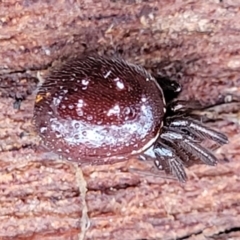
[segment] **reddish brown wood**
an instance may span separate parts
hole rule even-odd
[[[227,157],[231,162],[220,164],[216,167],[194,166],[189,169],[189,180],[184,186],[175,181],[129,172],[130,164],[137,168],[147,168],[132,158],[129,162],[103,166],[83,166],[83,172],[88,188],[86,199],[91,226],[86,233],[85,239],[175,239],[183,237],[187,239],[239,239],[240,187],[239,107],[240,91],[240,25],[239,4],[235,1],[173,1],[92,1],[56,1],[10,0],[0,2],[0,71],[1,87],[0,114],[0,220],[0,239],[79,239],[82,210],[82,202],[79,192],[79,184],[76,178],[76,170],[70,162],[59,160],[56,156],[45,154],[43,149],[39,148],[39,140],[35,133],[31,123],[35,95],[33,91],[52,65],[57,64],[65,58],[84,52],[97,52],[101,54],[113,55],[120,52],[125,59],[144,66],[152,71],[159,69],[168,76],[176,78],[180,75],[184,88],[181,99],[198,99],[205,105],[218,103],[219,99],[235,101],[205,110],[206,114],[215,120],[210,124],[229,135],[230,143],[216,151],[220,158]],[[15,94],[19,99],[26,98],[22,103],[19,110],[12,108]]]

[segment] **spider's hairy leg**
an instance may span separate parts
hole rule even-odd
[[[186,154],[191,156],[192,155],[198,158],[203,162],[208,165],[216,165],[217,161],[217,159],[212,152],[211,152],[207,149],[201,146],[201,145],[194,141],[186,135],[182,134],[178,132],[175,132],[171,130],[167,130],[161,134],[161,138],[168,142],[173,143],[177,145],[184,150]]]
[[[198,158],[203,162],[208,165],[213,166],[217,164],[218,160],[211,151],[210,151],[206,148],[203,147],[199,144],[186,140],[181,143],[181,146],[187,151],[194,156]]]
[[[174,100],[169,103],[167,107],[172,113],[179,114],[183,113],[185,114],[192,111],[197,109],[201,109],[202,107],[198,101],[190,101],[192,102],[181,100]]]
[[[187,131],[191,134],[195,135],[198,138],[204,139],[207,138],[212,140],[216,142],[221,145],[224,144],[228,143],[228,139],[227,136],[221,133],[209,128],[202,124],[198,121],[185,117],[176,117],[169,123],[169,127]]]
[[[182,161],[177,155],[175,150],[171,147],[159,141],[154,148],[154,152],[157,157],[154,161],[154,163],[157,168],[161,170],[165,170],[166,173],[170,172],[172,174],[177,177],[180,182],[186,182],[187,178],[187,177],[186,173],[184,169],[184,165]]]

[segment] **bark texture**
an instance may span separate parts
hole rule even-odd
[[[81,0],[9,0],[0,2],[0,123],[0,239],[7,239],[90,239],[128,239],[132,240],[153,239],[240,239],[240,134],[240,2],[236,0],[185,1],[181,0],[144,1],[124,0],[119,1]],[[184,186],[175,181],[130,171],[131,166],[144,170],[146,166],[134,159],[113,165],[95,166],[86,166],[82,168],[88,191],[84,197],[84,187],[78,173],[79,169],[70,162],[63,161],[39,148],[39,140],[31,124],[35,95],[35,90],[51,67],[67,58],[85,52],[91,52],[109,55],[120,55],[128,61],[145,66],[150,71],[178,79],[183,86],[182,99],[199,100],[204,106],[212,105],[203,113],[214,120],[207,123],[227,134],[230,140],[229,144],[216,151],[220,159],[227,158],[230,163],[222,162],[215,168],[199,165],[188,168],[189,180]],[[90,226],[84,234],[84,227],[89,222]],[[88,220],[86,216],[86,205],[88,213]]]

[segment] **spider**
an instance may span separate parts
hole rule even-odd
[[[193,160],[200,159],[204,164],[215,165],[218,160],[211,151],[202,144],[204,140],[209,139],[221,145],[229,142],[225,135],[210,128],[203,124],[189,113],[196,107],[196,104],[183,101],[175,100],[176,96],[180,93],[181,87],[177,82],[162,78],[156,78],[141,67],[127,62],[121,59],[96,56],[82,56],[77,58],[69,60],[61,66],[51,72],[40,88],[36,97],[34,115],[34,124],[46,148],[69,160],[84,164],[104,164],[125,161],[132,157],[147,161],[153,161],[157,168],[175,176],[180,181],[184,183],[187,179],[185,169]]]

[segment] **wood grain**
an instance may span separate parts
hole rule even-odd
[[[240,149],[239,145],[240,99],[240,15],[239,10],[240,2],[228,0],[195,1],[130,1],[68,0],[62,1],[9,0],[0,2],[0,81],[1,85],[0,120],[0,239],[80,239],[83,200],[81,196],[82,191],[76,176],[77,168],[70,162],[64,161],[40,147],[40,143],[31,123],[36,87],[40,84],[51,67],[69,57],[88,52],[110,55],[120,55],[131,62],[145,66],[150,71],[179,80],[184,87],[180,99],[199,100],[204,106],[213,105],[203,113],[214,120],[207,123],[227,134],[230,140],[229,144],[216,151],[220,159],[227,158],[229,162],[221,162],[217,167],[195,166],[188,169],[189,180],[184,186],[175,181],[152,175],[141,174],[130,170],[132,166],[143,170],[148,167],[133,159],[126,162],[110,165],[81,167],[87,186],[86,201],[90,226],[85,235],[85,239],[124,239],[137,240],[148,239],[240,239],[240,174]]]

